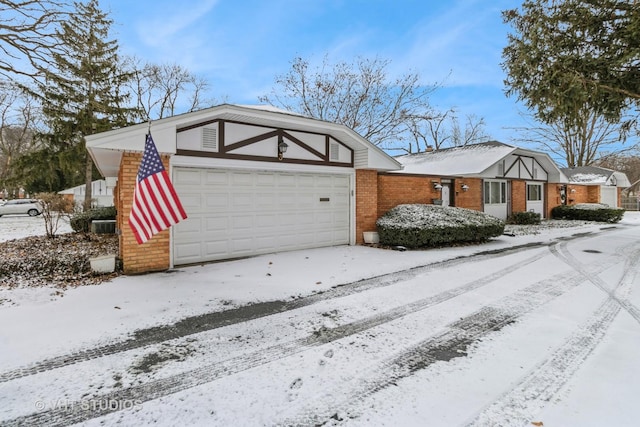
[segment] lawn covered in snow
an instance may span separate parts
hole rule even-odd
[[[170,324],[188,317],[274,300],[292,302],[328,292],[364,279],[429,265],[429,286],[423,286],[420,275],[391,286],[320,302],[274,316],[93,359],[16,380],[0,381],[0,422],[52,406],[57,400],[72,401],[146,383],[167,388],[165,379],[202,369],[203,378],[160,398],[149,400],[135,409],[117,412],[88,421],[86,425],[230,425],[270,425],[276,420],[304,420],[305,415],[335,409],[335,417],[327,412],[327,418],[333,425],[493,425],[507,410],[519,415],[516,407],[526,401],[494,401],[495,396],[519,385],[525,394],[510,391],[508,398],[524,399],[545,373],[560,378],[556,391],[535,420],[547,426],[586,425],[630,425],[628,415],[638,413],[632,402],[615,398],[640,393],[640,331],[638,323],[623,311],[599,346],[579,360],[582,372],[574,378],[569,366],[558,376],[552,356],[561,357],[566,338],[588,341],[589,335],[580,335],[600,305],[603,293],[595,287],[566,282],[566,293],[556,300],[552,291],[538,306],[524,304],[539,274],[562,274],[568,267],[557,260],[540,265],[550,251],[543,244],[579,234],[603,234],[612,224],[545,222],[540,226],[512,226],[507,233],[484,244],[440,249],[397,251],[366,246],[344,246],[265,255],[246,259],[180,268],[161,273],[118,277],[100,285],[63,289],[52,287],[0,289],[0,374],[48,359],[129,339],[137,330]],[[380,365],[392,370],[403,366],[394,356],[401,346],[412,346],[428,325],[445,325],[473,315],[474,311],[495,300],[503,307],[525,307],[526,319],[472,349],[474,357],[457,357],[411,375],[397,374],[398,381],[371,395],[366,389],[381,379]],[[435,298],[443,299],[427,312],[416,311],[398,315],[396,320],[330,344],[297,350],[310,336],[408,305],[429,304]],[[526,269],[516,284],[508,276],[514,268],[499,257],[477,265],[464,260],[509,248],[530,246],[537,249],[517,255],[512,261]],[[41,218],[0,219],[0,236],[16,238],[45,231],[37,225]],[[596,251],[607,252],[607,246],[581,246],[583,272],[606,278],[619,274],[618,267],[600,271]],[[635,265],[621,286],[630,311],[640,306]],[[501,271],[475,285],[474,293],[453,299],[457,288],[452,284],[476,280],[490,274],[477,266]],[[242,361],[243,369],[232,375],[216,374],[218,360]],[[640,214],[628,211],[619,227],[639,227]],[[147,371],[149,354],[169,355],[158,367]],[[276,353],[283,358],[262,367],[260,359]],[[483,418],[465,418],[469,407],[481,409]],[[363,399],[354,404],[357,417],[349,418],[354,394]],[[636,231],[625,244],[631,248],[639,235]],[[605,405],[600,416],[592,409]],[[572,258],[561,253],[560,258],[572,263]],[[36,400],[46,406],[33,409]],[[228,365],[231,373],[241,364]],[[121,365],[133,367],[122,373]]]

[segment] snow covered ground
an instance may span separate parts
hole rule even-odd
[[[86,425],[414,425],[530,425],[541,421],[546,426],[637,426],[640,410],[634,403],[640,392],[640,279],[637,275],[640,250],[640,215],[629,211],[619,225],[586,224],[569,228],[541,228],[538,234],[505,235],[484,245],[402,252],[360,246],[327,248],[276,254],[178,269],[169,272],[117,278],[105,284],[64,290],[46,287],[0,291],[0,425],[43,425],[82,422]],[[0,240],[36,233],[43,219],[23,217],[8,223],[0,217]],[[243,311],[239,320],[214,315],[258,303],[260,309]]]
[[[43,218],[40,216],[32,217],[25,215],[8,215],[0,217],[0,242],[31,236],[46,235],[45,226]],[[72,230],[67,220],[62,219],[57,233],[60,234],[71,232]]]

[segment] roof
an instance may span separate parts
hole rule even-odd
[[[403,155],[395,158],[404,166],[402,172],[407,173],[438,175],[448,175],[452,176],[480,174],[501,159],[514,152],[517,148],[497,141],[489,142],[414,154]]]
[[[176,154],[176,133],[179,129],[219,119],[270,127],[324,134],[328,134],[354,150],[356,154],[365,152],[366,168],[388,171],[401,169],[400,163],[347,126],[304,116],[269,106],[246,106],[223,104],[211,108],[160,119],[151,123],[151,131],[159,153]],[[97,167],[105,178],[117,176],[122,155],[126,151],[143,151],[146,134],[149,128],[148,122],[93,135],[86,136],[86,146]]]
[[[407,173],[429,175],[450,176],[481,177],[500,161],[511,155],[515,155],[535,158],[538,162],[547,172],[549,182],[555,182],[562,183],[567,182],[567,178],[562,173],[556,164],[547,153],[525,149],[497,141],[488,142],[457,147],[395,157],[403,166],[403,170],[399,173]]]
[[[581,167],[567,168],[561,168],[562,172],[568,177],[570,182],[580,184],[609,185],[614,185],[625,188],[631,185],[626,175],[627,174],[610,169],[593,166],[579,166]]]

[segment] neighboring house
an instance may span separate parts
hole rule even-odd
[[[569,184],[567,188],[567,204],[584,203],[602,203],[612,207],[620,207],[622,191],[631,186],[626,174],[609,169],[592,166],[583,166],[572,168],[562,168],[563,173],[569,178]]]
[[[403,166],[403,171],[386,174],[387,179],[399,181],[395,184],[398,188],[403,185],[401,179],[407,182],[414,180],[413,187],[429,188],[421,203],[430,203],[429,197],[433,197],[435,189],[436,200],[441,199],[443,204],[479,210],[503,219],[516,212],[531,211],[540,213],[543,218],[548,217],[552,208],[562,203],[562,197],[567,178],[547,154],[497,142],[489,142],[402,156],[396,158]],[[380,215],[390,206],[381,206]],[[422,184],[414,183],[421,176]]]
[[[400,163],[345,126],[268,108],[228,105],[221,106],[158,120],[151,124],[151,134],[189,218],[141,245],[137,244],[127,222],[138,169],[149,125],[143,124],[87,136],[87,148],[100,172],[109,180],[116,178],[115,199],[120,242],[119,249],[125,273],[132,273],[167,269],[173,266],[290,250],[357,243],[362,242],[362,232],[377,220],[377,173],[400,169]]]
[[[106,180],[97,180],[92,182],[92,207],[101,207],[114,206],[113,188],[107,186]],[[74,201],[75,204],[82,205],[84,201],[86,189],[86,184],[77,186],[57,192],[66,198]]]

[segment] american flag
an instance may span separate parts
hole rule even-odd
[[[164,167],[150,133],[146,135],[145,149],[137,176],[132,205],[129,217],[129,224],[139,245],[145,242],[154,235],[187,218],[186,214]]]

